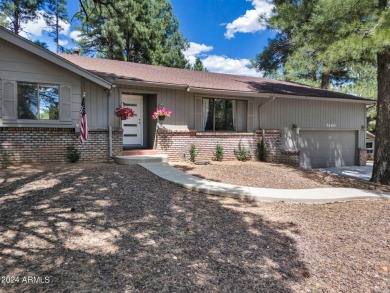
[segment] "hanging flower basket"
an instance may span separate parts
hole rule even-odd
[[[151,118],[155,120],[158,119],[161,121],[165,120],[165,117],[171,117],[172,113],[172,111],[164,108],[157,108],[153,114]]]
[[[134,110],[128,107],[118,107],[120,108],[116,108],[115,113],[116,116],[122,120],[127,120],[129,118],[133,117],[135,114]]]

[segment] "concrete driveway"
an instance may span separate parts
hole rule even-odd
[[[316,169],[322,172],[338,176],[367,181],[371,180],[370,179],[372,174],[373,164],[369,161],[366,166],[354,166],[336,167],[326,168]]]

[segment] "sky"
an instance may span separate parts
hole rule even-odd
[[[180,29],[184,36],[189,41],[190,47],[184,53],[189,62],[193,63],[196,57],[200,58],[207,69],[211,72],[225,73],[260,77],[261,73],[250,67],[250,59],[254,58],[265,46],[274,33],[262,25],[258,20],[260,14],[269,14],[273,7],[265,0],[171,0],[174,12],[180,22]],[[27,32],[24,36],[34,40],[45,41],[49,46],[50,50],[55,51],[55,44],[48,36],[46,31],[43,16],[36,20],[25,25],[24,31]],[[60,37],[60,44],[67,48],[72,48],[78,45],[72,41],[78,39],[78,32],[75,28],[76,22],[70,23],[61,23],[64,28]],[[78,0],[68,0],[68,11],[70,18],[78,11]]]

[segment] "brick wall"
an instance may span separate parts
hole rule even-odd
[[[5,152],[11,155],[10,162],[62,162],[67,161],[66,155],[67,153],[67,146],[74,145],[81,153],[80,161],[106,161],[110,160],[109,155],[109,133],[107,129],[93,129],[89,130],[89,134],[88,141],[80,146],[79,141],[79,135],[74,129],[60,128],[13,128],[5,127],[0,129],[0,152]],[[123,146],[122,139],[122,129],[113,129],[113,155],[121,155]]]
[[[368,156],[367,151],[367,149],[365,148],[359,148],[358,151],[358,166],[366,166]]]
[[[198,152],[197,161],[206,160],[213,160],[215,148],[218,143],[222,145],[224,149],[224,160],[237,160],[234,152],[238,147],[240,140],[243,147],[250,148],[252,159],[257,161],[257,145],[261,140],[263,135],[261,130],[254,133],[238,132],[198,132],[194,130],[186,131],[176,131],[165,129],[159,129],[157,135],[157,149],[161,153],[167,154],[170,161],[180,161],[189,160],[190,157],[189,152],[191,143],[195,144]],[[283,152],[281,146],[281,135],[280,131],[274,130],[267,130],[264,135],[268,162],[283,163],[299,166],[299,152]]]

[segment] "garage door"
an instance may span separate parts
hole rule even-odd
[[[316,168],[335,167],[355,165],[356,157],[356,146],[357,142],[356,135],[356,131],[299,131],[298,147],[300,151],[300,166],[304,168]]]

